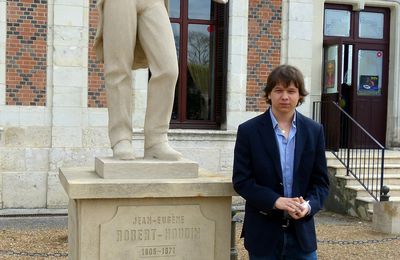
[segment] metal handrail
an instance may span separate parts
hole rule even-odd
[[[387,191],[384,187],[384,168],[385,148],[363,127],[335,102],[331,101],[321,102],[323,101],[317,101],[313,103],[313,119],[323,124],[327,140],[326,145],[327,150],[330,150],[346,169],[346,176],[351,174],[376,201],[380,201],[387,200]],[[321,109],[323,104],[326,110],[331,109],[330,114],[324,116],[336,115],[340,118],[339,129],[327,124],[323,117],[323,113],[327,112]],[[332,137],[333,141],[328,138]]]

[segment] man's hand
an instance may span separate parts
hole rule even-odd
[[[302,212],[303,208],[302,209],[301,203],[299,198],[291,198],[281,197],[277,199],[275,203],[275,208],[286,211],[292,216],[292,214],[296,214],[297,213]]]
[[[229,1],[227,0],[215,0],[213,1],[221,4],[225,4]]]
[[[308,203],[302,198],[304,197],[300,197],[298,198],[294,198],[300,205],[300,210],[295,212],[289,212],[288,210],[288,213],[292,218],[296,220],[302,218],[308,214],[309,212],[309,208]]]

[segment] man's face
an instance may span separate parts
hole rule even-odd
[[[273,112],[275,112],[283,114],[290,113],[294,112],[295,108],[296,108],[300,98],[299,91],[297,87],[292,83],[286,87],[285,88],[282,84],[278,83],[272,90],[268,97],[269,97],[271,104]]]

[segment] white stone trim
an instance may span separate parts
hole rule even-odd
[[[132,78],[133,78],[132,85],[133,90],[132,95],[133,95],[132,100],[133,100],[132,107],[132,122],[133,128],[144,128],[144,123],[147,104],[147,99],[148,79],[149,75],[148,72],[148,68],[144,69],[141,69],[133,71]]]
[[[46,107],[50,110],[52,106],[53,100],[53,54],[54,32],[54,1],[56,0],[48,0],[47,13],[48,18],[47,21],[47,67],[46,76],[47,74],[46,83]]]
[[[235,0],[230,2],[229,9],[229,24],[228,57],[227,87],[226,100],[226,124],[222,127],[228,130],[235,130],[239,124],[258,113],[246,112],[246,99],[247,77],[247,60],[248,38],[248,12],[249,0]]]
[[[58,216],[63,215],[67,216],[68,212],[68,208],[53,208],[49,209],[45,208],[34,208],[36,209],[28,208],[24,209],[18,208],[16,209],[4,209],[0,210],[0,216],[14,216],[16,215],[21,216],[25,215],[29,216],[36,215],[53,215]]]
[[[185,158],[198,162],[200,167],[209,171],[217,172],[228,175],[231,175],[233,162],[233,153],[236,136],[236,130],[205,130],[183,129],[169,129],[168,136],[171,146],[173,147],[183,154]],[[133,134],[133,144],[135,156],[139,158],[143,156],[143,142],[144,138],[143,129],[134,129]]]
[[[389,68],[388,91],[388,102],[386,134],[386,145],[389,147],[398,147],[400,144],[400,78],[399,74],[400,68],[400,26],[399,28],[400,20],[400,1],[386,1],[383,3],[381,3],[385,1],[379,1],[383,6],[387,5],[391,10],[390,33]],[[376,1],[371,2],[371,4],[375,4]],[[369,1],[366,3],[369,4]]]
[[[281,63],[294,65],[300,69],[304,75],[306,88],[310,94],[305,98],[305,102],[297,109],[307,116],[311,116],[312,104],[315,98],[313,86],[315,85],[312,79],[313,70],[316,69],[312,66],[315,53],[313,50],[315,32],[314,29],[315,20],[314,16],[315,6],[318,1],[306,0],[282,0],[282,27],[281,50]]]
[[[31,106],[0,106],[0,126],[7,127],[18,127],[41,126],[50,126],[51,121],[50,118],[50,112],[46,107],[38,106],[37,107]]]
[[[108,124],[108,112],[107,108],[88,108],[88,127],[106,127]]]
[[[88,121],[87,94],[88,88],[88,46],[89,18],[89,3],[85,0],[74,0],[72,1],[62,0],[53,1],[50,5],[52,22],[49,27],[51,31],[52,36],[49,42],[49,57],[49,67],[49,84],[51,91],[49,91],[48,106],[51,107],[52,115],[51,125],[52,127],[52,148],[56,147],[63,148],[67,147],[74,148],[79,148],[83,147],[83,128],[87,127]]]

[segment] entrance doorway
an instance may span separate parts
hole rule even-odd
[[[387,102],[388,85],[389,41],[389,10],[382,8],[366,8],[361,11],[352,11],[351,6],[333,5],[325,5],[324,30],[324,71],[322,87],[322,100],[324,104],[328,101],[335,101],[347,113],[353,118],[381,144],[385,146],[386,134]],[[358,146],[359,141],[356,135],[352,134],[351,128],[346,130],[349,136],[345,144],[340,138],[340,127],[344,127],[337,122],[343,122],[339,109],[327,105],[322,105],[323,122],[327,130],[330,149],[337,149],[344,146]]]

